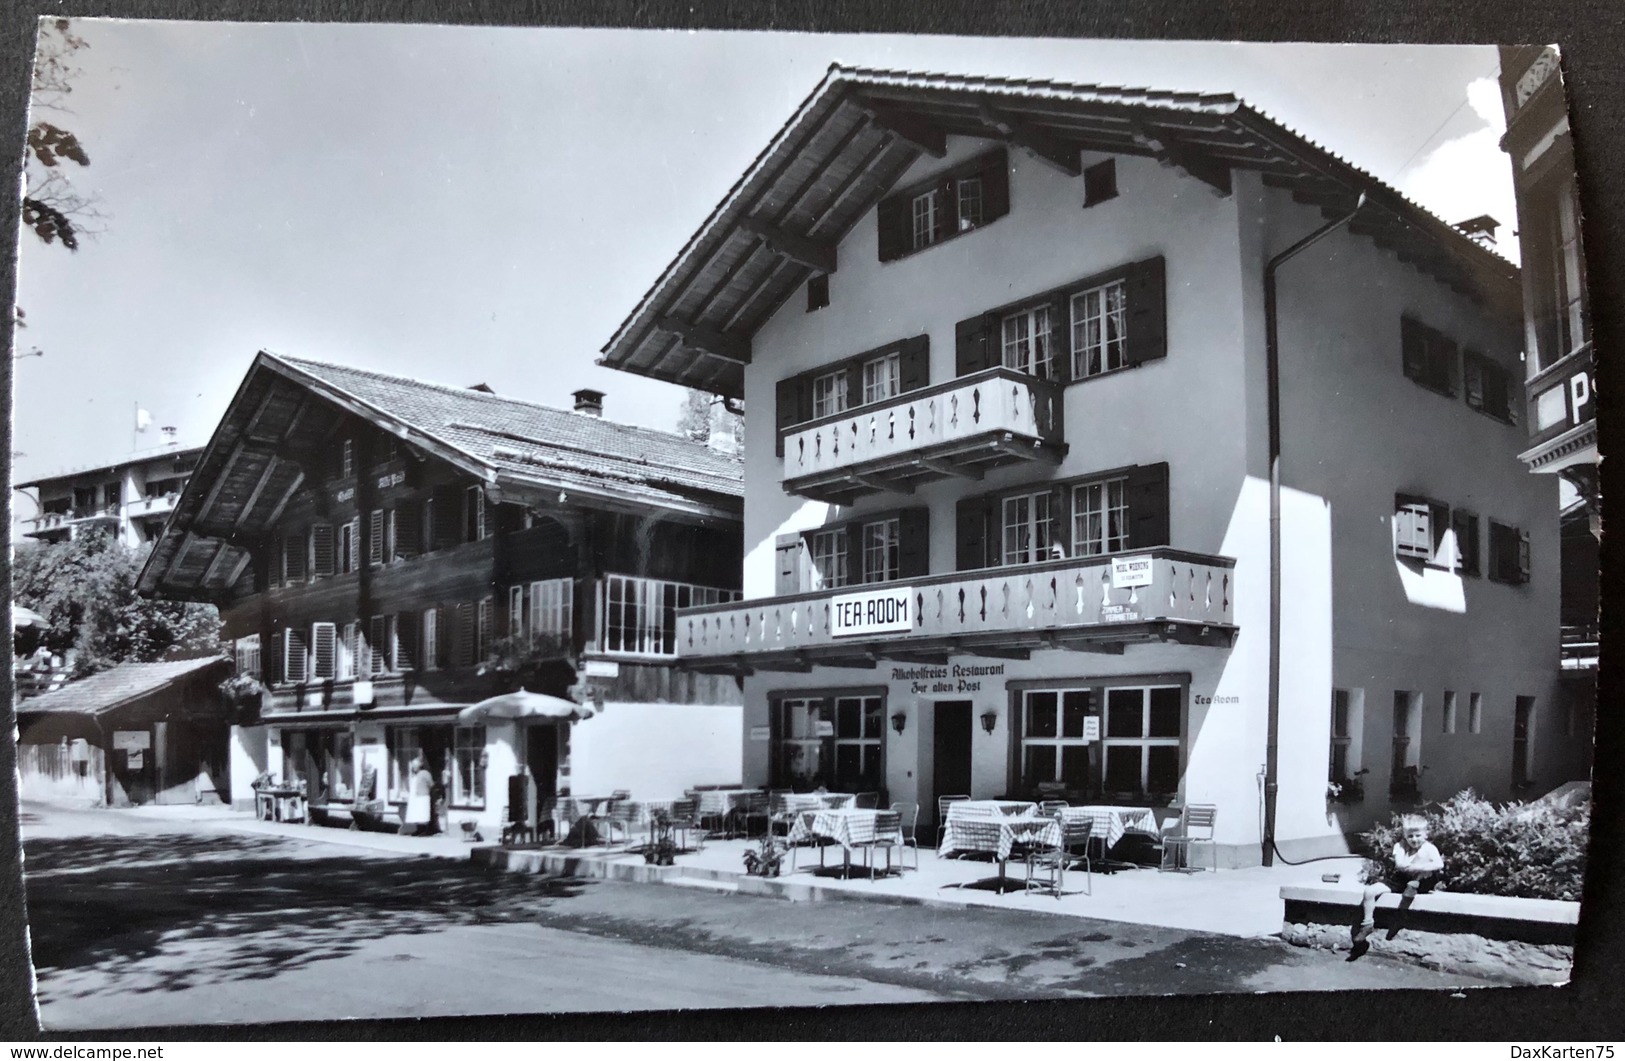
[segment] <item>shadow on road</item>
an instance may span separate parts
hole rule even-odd
[[[263,837],[166,835],[36,838],[25,843],[25,867],[34,963],[41,973],[96,966],[109,975],[141,965],[142,976],[131,978],[127,989],[140,993],[188,990],[213,983],[268,978],[301,966],[347,955],[369,940],[437,931],[450,926],[526,920],[535,917],[538,900],[572,897],[591,886],[585,881],[484,873],[467,863],[427,857],[291,857],[287,842]]]

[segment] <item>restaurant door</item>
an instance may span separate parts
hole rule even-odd
[[[557,779],[559,752],[559,722],[532,723],[528,728],[526,744],[526,766],[535,784],[538,800],[553,798],[557,793]]]
[[[933,795],[926,808],[928,814],[935,816],[938,797],[950,795],[970,795],[972,776],[972,719],[973,705],[971,701],[938,701],[934,705],[933,767]]]

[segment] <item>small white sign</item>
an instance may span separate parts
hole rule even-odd
[[[115,731],[113,735],[113,749],[130,751],[151,748],[151,738],[150,731]]]
[[[374,690],[372,681],[357,680],[353,683],[351,688],[352,702],[358,706],[370,706],[374,700]]]
[[[816,720],[814,724],[814,735],[819,738],[828,737],[833,737],[835,733],[834,723],[830,721]]]
[[[909,632],[913,625],[912,601],[913,589],[907,586],[891,586],[868,592],[838,595],[831,598],[831,636],[842,637],[894,632]]]
[[[144,751],[141,749],[132,749],[127,751],[126,756],[126,768],[129,770],[139,770],[144,768]]]
[[[771,731],[769,726],[752,726],[749,731],[749,739],[754,742],[766,742],[770,740]]]
[[[405,476],[404,471],[395,471],[378,477],[377,482],[377,488],[381,490],[390,488],[405,482]]]
[[[582,673],[585,677],[596,678],[614,678],[619,676],[619,665],[617,661],[603,660],[587,660],[583,662]]]
[[[1091,743],[1100,740],[1100,716],[1085,716],[1083,737],[1084,743]]]
[[[1113,588],[1130,588],[1151,586],[1153,578],[1153,557],[1146,555],[1121,557],[1117,556],[1112,557],[1111,583]]]
[[[319,708],[323,706],[323,693],[319,690],[315,691],[307,691],[306,696],[306,707],[314,709]]]

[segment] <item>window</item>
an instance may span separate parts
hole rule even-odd
[[[259,633],[235,639],[233,646],[237,675],[258,680],[262,678],[261,646]]]
[[[1002,509],[1002,534],[1003,548],[1001,562],[1006,565],[1031,563],[1049,559],[1052,534],[1050,505],[1052,493],[1046,491],[1037,493],[1004,498]]]
[[[396,557],[396,548],[397,514],[394,508],[383,511],[383,535],[382,562],[392,562]]]
[[[1088,787],[1088,744],[1085,740],[1085,718],[1096,712],[1093,689],[1030,690],[1021,692],[1021,746],[1022,778],[1026,789],[1031,790],[1040,784],[1060,783],[1068,790],[1082,792]]]
[[[414,672],[420,667],[419,643],[417,639],[421,629],[421,622],[418,613],[410,611],[402,611],[390,617],[390,639],[395,651],[395,669],[402,672]]]
[[[828,306],[830,302],[829,275],[825,274],[819,274],[810,278],[807,283],[807,312],[812,312]]]
[[[1009,212],[1008,153],[1001,147],[884,198],[876,211],[878,230],[877,249],[880,262],[894,261],[992,222]]]
[[[345,624],[339,642],[337,679],[349,680],[370,672],[370,662],[363,661],[366,646],[360,639],[358,622],[352,621]]]
[[[1462,575],[1476,577],[1480,575],[1479,522],[1478,517],[1464,510],[1456,509],[1451,518],[1459,569]]]
[[[311,632],[312,657],[311,662],[311,678],[318,681],[335,679],[337,658],[336,629],[334,623],[320,622],[312,625]]]
[[[354,446],[353,439],[345,438],[340,445],[339,478],[348,479],[354,477]]]
[[[814,378],[812,385],[812,418],[816,419],[844,412],[847,406],[847,386],[844,372],[832,372]]]
[[[1103,786],[1105,792],[1133,797],[1165,797],[1177,794],[1179,787],[1183,693],[1179,686],[1107,688],[1104,744]]]
[[[1521,788],[1528,786],[1532,783],[1530,772],[1531,762],[1531,745],[1535,699],[1527,696],[1517,696],[1515,702],[1512,756],[1512,782],[1514,787]]]
[[[1530,376],[1547,369],[1588,341],[1588,300],[1581,243],[1580,217],[1575,180],[1571,177],[1545,181],[1528,196],[1527,215],[1524,220],[1524,267],[1526,276],[1541,278],[1531,286],[1530,316],[1536,328],[1529,372]]]
[[[509,588],[509,636],[562,639],[568,638],[572,631],[573,593],[573,579],[554,579],[533,582],[526,585],[516,585]]]
[[[1516,422],[1512,398],[1512,375],[1496,361],[1469,349],[1463,356],[1463,386],[1468,406],[1507,423]]]
[[[1468,727],[1471,734],[1481,734],[1482,720],[1482,694],[1473,691],[1469,698]]]
[[[485,750],[485,726],[457,726],[453,734],[452,787],[448,795],[450,806],[477,809],[485,806],[485,767],[483,761]]]
[[[900,521],[896,518],[863,524],[862,581],[867,584],[894,581],[900,576]]]
[[[490,654],[494,598],[484,598],[479,601],[476,609],[474,654],[476,662],[483,661]]]
[[[311,550],[312,572],[315,577],[328,577],[334,574],[334,544],[333,527],[329,524],[319,524],[311,527]]]
[[[307,680],[307,635],[303,629],[285,628],[283,632],[283,668],[282,681],[292,683],[300,683]]]
[[[1329,782],[1343,784],[1355,779],[1360,774],[1360,740],[1363,718],[1363,689],[1333,689],[1332,705]]]
[[[1390,798],[1407,799],[1419,799],[1419,781],[1420,727],[1422,711],[1422,694],[1413,691],[1395,690],[1394,695],[1390,780]]]
[[[385,531],[384,510],[379,509],[371,511],[369,519],[369,564],[374,566],[381,565],[385,559]]]
[[[1513,527],[1490,520],[1489,525],[1488,562],[1487,576],[1490,580],[1507,584],[1520,584],[1528,581],[1530,574],[1530,553],[1529,534]]]
[[[674,655],[676,651],[676,614],[678,609],[722,603],[739,599],[740,592],[671,581],[609,574],[599,583],[597,640],[603,652],[643,655]]]
[[[833,791],[878,791],[884,784],[884,757],[885,699],[882,695],[852,695],[780,699],[773,704],[772,718],[771,772],[774,785],[805,792],[821,785]]]
[[[1423,386],[1448,396],[1454,395],[1455,365],[1458,356],[1456,344],[1443,334],[1409,318],[1402,318],[1402,360],[1404,375]]]
[[[1454,691],[1446,690],[1443,695],[1443,734],[1455,734],[1457,730],[1458,698]]]
[[[467,487],[464,493],[464,542],[482,541],[487,535],[486,501],[482,487],[477,486]]]
[[[439,615],[439,608],[426,608],[421,615],[421,634],[419,666],[425,670],[435,670],[440,666],[440,654],[438,633]]]
[[[338,553],[337,559],[341,573],[350,573],[359,570],[359,517],[339,526]]]
[[[1114,198],[1118,195],[1115,167],[1115,160],[1109,159],[1083,169],[1084,191],[1084,207],[1090,207]]]
[[[1128,546],[1127,478],[1115,478],[1074,487],[1073,495],[1072,556],[1103,555],[1125,550]]]
[[[121,484],[116,483],[108,483],[103,486],[102,496],[103,510],[109,512],[115,512],[120,505],[122,498]]]
[[[1073,295],[1071,299],[1071,372],[1074,380],[1126,367],[1127,361],[1125,286],[1121,280]]]
[[[900,352],[894,351],[888,354],[864,362],[862,368],[862,400],[865,405],[891,398],[899,394],[900,380]]]
[[[1053,375],[1053,355],[1050,330],[1050,307],[1043,305],[1004,316],[1002,324],[1002,365],[1039,378],[1048,379]]]
[[[811,566],[813,590],[843,587],[848,584],[848,564],[847,533],[845,528],[833,530],[816,532],[811,537]]]
[[[1396,495],[1393,523],[1394,529],[1394,547],[1396,556],[1445,567],[1455,567],[1454,549],[1447,549],[1446,535],[1450,527],[1449,508],[1437,502],[1408,495]]]
[[[388,781],[389,799],[395,802],[405,802],[410,796],[411,764],[424,749],[422,728],[414,726],[390,726],[386,732],[389,749],[389,777]]]

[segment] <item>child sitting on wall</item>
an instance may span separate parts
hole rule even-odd
[[[1374,910],[1379,895],[1401,890],[1406,901],[1433,889],[1444,866],[1441,854],[1428,838],[1428,826],[1425,819],[1416,815],[1407,815],[1402,820],[1402,839],[1392,847],[1391,868],[1385,867],[1385,875],[1366,886],[1362,903],[1362,920],[1352,936],[1356,946],[1365,943],[1374,930]]]

